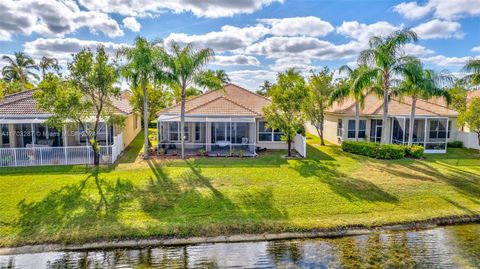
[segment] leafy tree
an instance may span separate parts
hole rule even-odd
[[[408,43],[417,40],[417,36],[415,32],[406,29],[397,31],[385,37],[374,36],[369,41],[369,48],[361,52],[358,59],[360,65],[366,64],[375,72],[367,72],[364,75],[376,80],[383,90],[383,123],[386,124],[388,117],[388,105],[392,81],[395,76],[403,73],[404,66],[411,58],[411,56],[404,56],[403,46]],[[387,132],[382,132],[382,144],[387,141],[386,136]]]
[[[480,85],[480,59],[470,59],[464,67],[464,71],[469,72],[471,72],[471,74],[465,76],[464,80],[468,82],[473,85]]]
[[[330,96],[334,90],[333,79],[333,73],[326,67],[317,74],[312,72],[308,82],[308,96],[306,99],[304,110],[307,117],[315,127],[319,136],[321,141],[321,145],[325,145],[324,138],[324,121],[325,113],[326,109],[330,106]]]
[[[271,104],[263,108],[263,113],[269,127],[273,129],[278,129],[283,132],[282,139],[286,141],[288,145],[288,156],[291,156],[291,144],[298,130],[302,129],[305,123],[305,117],[302,109],[304,104],[308,97],[308,87],[304,79],[299,72],[289,68],[285,73],[278,73],[276,83],[270,88]]]
[[[123,47],[117,51],[117,57],[122,58],[126,60],[126,64],[120,68],[120,72],[127,80],[131,82],[133,88],[141,87],[143,94],[143,118],[144,140],[144,158],[149,159],[149,145],[150,145],[148,133],[149,116],[148,101],[149,98],[147,90],[147,84],[162,80],[162,73],[160,69],[160,56],[164,49],[156,42],[150,42],[146,39],[142,37],[136,37],[133,47]]]
[[[344,101],[348,97],[352,98],[355,102],[355,140],[358,141],[359,126],[360,116],[360,108],[364,109],[365,101],[365,97],[370,91],[377,90],[373,81],[372,78],[375,74],[376,71],[369,69],[367,65],[362,65],[355,69],[351,69],[349,66],[345,65],[339,69],[340,73],[344,73],[348,75],[347,79],[340,81],[336,86],[330,97],[330,104],[336,101],[340,102]]]
[[[465,86],[460,83],[458,83],[449,89],[448,88],[448,93],[451,99],[450,106],[453,109],[461,113],[463,111],[467,108],[467,103],[468,91],[465,87]],[[462,132],[463,131],[465,126],[462,123],[461,127]]]
[[[34,60],[23,52],[16,52],[14,58],[6,55],[2,56],[2,60],[8,63],[2,69],[2,76],[6,82],[20,82],[25,84],[31,82],[30,78],[39,79],[39,77],[35,71],[39,69]]]
[[[198,50],[194,50],[191,44],[184,47],[182,47],[175,42],[169,43],[169,51],[166,50],[162,53],[161,58],[162,69],[168,85],[175,91],[179,92],[181,97],[180,133],[181,147],[181,154],[182,158],[185,158],[185,152],[184,148],[185,142],[185,104],[187,97],[187,92],[190,87],[195,87],[195,86],[213,89],[220,89],[222,86],[222,82],[217,76],[212,76],[212,72],[208,72],[205,68],[208,63],[213,58],[213,50],[207,48]]]
[[[225,85],[231,82],[231,80],[227,73],[226,74],[225,70],[219,69],[214,71],[213,71],[216,78],[221,81],[222,85]]]
[[[471,132],[473,132],[477,134],[479,140],[480,142],[480,97],[475,97],[470,100],[470,101],[466,109],[466,110],[460,112],[458,120],[459,125],[460,124],[464,124],[468,126]]]
[[[417,100],[428,100],[434,97],[444,97],[450,103],[450,96],[443,86],[453,81],[453,80],[449,75],[443,74],[439,74],[432,70],[423,69],[421,62],[415,59],[406,64],[403,71],[403,80],[397,89],[399,94],[410,96],[412,100],[409,124],[408,146],[411,146],[413,142],[413,131]]]
[[[98,46],[95,56],[90,50],[85,49],[74,55],[73,62],[68,65],[69,74],[67,80],[63,80],[51,73],[46,75],[45,79],[40,83],[38,89],[34,95],[40,109],[51,112],[52,116],[48,120],[49,125],[60,127],[65,123],[73,123],[82,127],[89,142],[93,150],[95,167],[99,165],[100,157],[99,151],[100,147],[97,141],[97,136],[101,121],[111,124],[122,125],[125,117],[113,114],[112,99],[120,97],[120,90],[112,86],[117,80],[117,73],[113,64],[111,64],[103,46]]]
[[[60,67],[56,58],[51,57],[43,56],[38,66],[39,66],[40,69],[42,73],[42,79],[45,79],[46,74],[49,69],[53,69],[54,70],[58,73],[60,69]]]
[[[268,96],[268,93],[271,87],[272,87],[272,83],[270,82],[271,81],[265,80],[258,90],[255,92],[259,95],[264,96]]]

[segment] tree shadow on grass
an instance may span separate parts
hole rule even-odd
[[[288,217],[286,211],[275,205],[273,198],[273,190],[269,188],[250,188],[236,192],[224,193],[213,184],[211,179],[203,175],[201,168],[194,161],[185,160],[188,170],[173,179],[166,171],[165,166],[155,160],[149,160],[149,164],[156,178],[151,179],[146,187],[140,190],[141,204],[144,211],[151,216],[159,220],[165,221],[173,225],[177,224],[181,225],[192,233],[199,234],[216,232],[204,230],[211,225],[218,225],[216,229],[227,229],[222,232],[228,233],[240,228],[245,231],[240,224],[249,222],[267,224],[273,220],[282,220]]]
[[[338,171],[338,164],[328,162],[324,162],[316,160],[304,160],[298,162],[294,167],[302,177],[316,177],[322,182],[329,185],[330,189],[337,194],[351,201],[387,202],[390,203],[398,203],[398,199],[394,196],[383,190],[371,182],[360,178],[354,178],[342,172]]]
[[[77,184],[68,185],[50,193],[39,201],[28,202],[24,199],[18,203],[19,217],[17,225],[19,226],[21,237],[36,236],[48,236],[57,235],[65,233],[65,235],[87,229],[93,227],[101,227],[106,221],[111,222],[115,222],[118,214],[121,210],[122,204],[133,199],[134,187],[130,181],[118,178],[116,181],[109,181],[99,177],[98,173],[94,172]]]

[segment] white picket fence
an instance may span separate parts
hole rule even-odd
[[[0,167],[42,166],[51,165],[67,165],[90,164],[94,164],[94,157],[92,148],[89,146],[68,146],[66,147],[52,147],[18,148],[0,148]],[[107,146],[100,146],[100,164],[110,164],[115,162],[123,150],[123,135],[119,133],[114,139],[113,145]]]
[[[470,132],[458,132],[457,137],[458,140],[463,142],[464,147],[474,149],[480,149],[478,137],[476,133]]]
[[[296,134],[294,142],[295,150],[304,158],[306,158],[306,137],[301,135],[302,134]]]

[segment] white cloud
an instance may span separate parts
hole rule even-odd
[[[241,65],[245,65],[256,66],[260,65],[260,63],[257,58],[253,57],[254,56],[238,55],[233,55],[231,56],[215,56],[214,61],[211,63],[214,65],[226,66]]]
[[[103,45],[108,53],[113,54],[115,50],[123,46],[129,46],[126,44],[122,44],[110,42],[103,42],[91,40],[82,40],[75,38],[54,38],[48,39],[44,38],[40,38],[33,41],[28,42],[24,44],[25,49],[24,52],[36,59],[39,59],[43,56],[56,57],[63,66],[68,61],[72,59],[72,54],[79,52],[82,48],[89,48],[94,51],[98,45]]]
[[[425,58],[422,58],[423,61],[435,64],[435,65],[443,67],[459,67],[464,66],[469,59],[472,59],[469,57],[449,57],[442,55],[438,55],[434,56]]]
[[[266,80],[273,82],[275,81],[277,73],[269,70],[239,70],[237,71],[227,72],[232,82],[241,86],[249,90],[253,91],[257,90],[262,83]]]
[[[189,43],[198,48],[211,48],[217,52],[234,50],[246,47],[266,35],[269,30],[262,25],[258,25],[240,28],[234,26],[226,25],[221,28],[221,31],[211,32],[201,35],[189,35],[182,33],[171,33],[165,40],[165,44],[173,40],[183,45]]]
[[[466,16],[476,16],[480,15],[480,0],[429,0],[426,4],[420,5],[416,2],[404,2],[399,4],[394,7],[394,10],[403,16],[408,19],[417,19],[425,17],[428,14],[433,12],[434,17],[438,18],[449,19],[447,20],[455,19]]]
[[[247,54],[258,55],[263,55],[269,58],[298,57],[314,58],[324,60],[333,60],[352,57],[361,49],[358,42],[352,42],[340,45],[336,45],[330,42],[311,37],[270,37],[260,42],[253,44],[245,49]]]
[[[135,17],[128,17],[124,18],[122,22],[123,22],[124,27],[131,30],[133,32],[139,32],[141,28],[141,24],[137,21]]]
[[[72,33],[81,28],[86,27],[93,33],[101,32],[110,37],[122,36],[123,32],[116,21],[108,16],[107,14],[93,11],[86,11],[80,10],[79,6],[74,1],[68,0],[63,1],[47,0],[38,1],[34,0],[21,0],[17,1],[9,0],[4,0],[0,2],[0,40],[10,40],[14,34],[29,35],[33,33],[37,33],[44,36],[53,37],[51,36],[60,37]]]
[[[344,21],[341,26],[337,27],[336,32],[340,34],[359,41],[366,44],[369,38],[373,36],[384,36],[402,28],[403,27],[396,26],[384,21],[380,21],[372,24],[364,24],[357,21],[347,21],[349,22]]]
[[[434,51],[423,46],[417,44],[407,43],[403,48],[403,50],[405,54],[414,56],[419,57],[428,55],[434,53]]]
[[[480,52],[480,46],[479,46],[472,48],[472,51],[475,52]]]
[[[463,38],[464,34],[461,30],[461,24],[457,22],[436,19],[423,23],[411,29],[418,34],[419,38],[424,39],[438,39],[459,38]]]
[[[277,36],[295,36],[299,35],[304,36],[310,36],[317,37],[324,36],[333,31],[334,27],[328,22],[324,21],[317,17],[309,16],[307,17],[297,17],[277,19],[278,18],[270,19],[259,19],[260,22],[271,26],[270,33]]]
[[[116,13],[127,16],[151,16],[168,11],[176,13],[190,12],[199,17],[209,17],[213,18],[224,17],[230,17],[237,14],[251,13],[275,2],[283,3],[283,0],[205,0],[201,1],[191,0],[105,0],[100,1],[96,0],[79,0],[79,3],[87,9],[92,10],[109,13]]]
[[[283,72],[289,68],[293,68],[297,70],[305,72],[310,70],[315,69],[315,67],[311,65],[311,59],[307,57],[297,57],[293,56],[291,57],[287,57],[276,59],[275,63],[269,67],[272,71]]]

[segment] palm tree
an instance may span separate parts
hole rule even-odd
[[[473,85],[480,85],[480,59],[472,59],[468,61],[464,67],[463,70],[467,72],[468,72],[472,73],[468,75],[463,79],[469,82]]]
[[[156,80],[162,80],[162,74],[159,62],[163,49],[157,42],[150,42],[146,39],[142,37],[136,37],[133,47],[123,47],[117,51],[117,57],[124,58],[127,62],[120,70],[121,73],[126,79],[130,81],[133,87],[141,87],[143,92],[143,117],[144,139],[144,158],[149,159],[149,149],[148,126],[149,122],[148,109],[148,104],[147,85],[154,82]]]
[[[230,78],[226,72],[222,69],[219,69],[214,71],[215,77],[221,81],[222,85],[225,85],[231,82]]]
[[[383,126],[385,126],[388,118],[388,104],[392,79],[397,75],[401,74],[405,64],[407,62],[411,59],[411,56],[405,56],[402,47],[409,42],[417,40],[417,33],[406,29],[396,31],[386,37],[373,36],[369,41],[369,48],[361,52],[358,59],[360,65],[365,64],[375,71],[374,73],[369,72],[364,74],[371,77],[368,79],[375,79],[382,88],[383,90]],[[382,132],[382,137],[381,142],[386,143],[386,132]]]
[[[348,65],[344,65],[340,67],[339,72],[348,75],[348,78],[337,85],[337,86],[330,96],[330,103],[337,101],[341,102],[350,96],[355,102],[355,140],[358,141],[359,126],[360,116],[360,108],[363,109],[364,105],[365,95],[370,91],[376,89],[374,84],[371,79],[375,74],[375,70],[369,69],[367,65],[362,65],[355,69],[351,69]]]
[[[42,75],[42,79],[45,79],[46,73],[50,68],[52,68],[57,71],[60,69],[60,68],[58,64],[58,60],[55,58],[51,57],[43,56],[39,64],[39,68],[41,69]]]
[[[213,57],[214,51],[208,48],[198,50],[194,50],[191,44],[181,47],[176,41],[169,44],[169,52],[165,51],[161,55],[161,59],[162,69],[169,85],[180,93],[181,101],[180,129],[181,151],[182,158],[185,158],[185,152],[184,148],[185,142],[185,104],[187,96],[187,91],[190,87],[195,86],[204,87],[212,89],[220,89],[222,86],[222,82],[217,77],[213,75],[212,71],[206,71],[204,68]]]
[[[268,96],[268,92],[272,86],[273,86],[271,82],[267,80],[265,80],[258,90],[255,92],[259,95],[266,96]]]
[[[34,60],[23,52],[16,52],[14,58],[6,55],[2,56],[2,60],[7,62],[7,65],[2,68],[2,76],[6,82],[20,82],[24,84],[30,82],[29,78],[32,77],[38,80],[39,76],[33,71],[39,69]]]
[[[408,146],[412,146],[413,143],[414,123],[416,111],[416,105],[418,100],[428,100],[434,97],[442,97],[446,99],[449,104],[450,100],[450,96],[447,90],[443,87],[453,82],[453,78],[447,74],[439,73],[428,69],[424,69],[421,63],[418,59],[413,59],[406,64],[403,73],[403,79],[398,88],[393,92],[402,95],[410,96],[412,100],[409,124]]]

